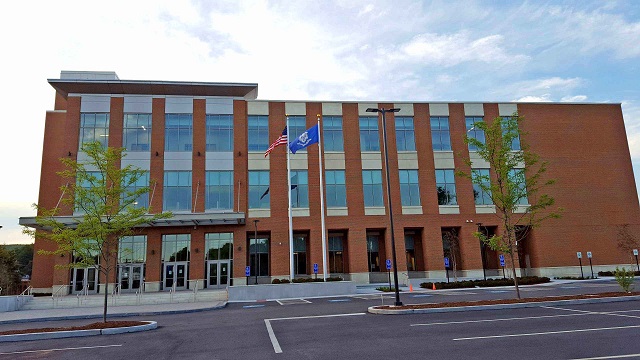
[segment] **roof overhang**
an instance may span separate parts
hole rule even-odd
[[[124,95],[159,95],[229,97],[243,98],[247,100],[253,100],[257,98],[257,90],[258,84],[254,83],[221,83],[199,82],[157,81],[122,80],[48,79],[49,84],[59,93],[66,98],[70,93],[75,94],[101,94]]]
[[[154,215],[143,215],[150,220],[136,228],[159,227],[205,226],[226,225],[245,225],[245,214],[242,212],[221,212],[219,213],[198,213],[176,214],[169,218],[163,219],[151,220]],[[76,216],[57,216],[53,218],[64,225],[73,228],[84,218],[81,214]],[[34,228],[40,230],[47,230],[36,223],[36,217],[22,217],[18,219],[20,225]]]

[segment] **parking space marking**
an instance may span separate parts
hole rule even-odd
[[[303,304],[307,304],[312,302],[305,299],[299,298],[301,299],[288,299],[276,300],[280,305],[284,305]]]
[[[532,316],[524,317],[503,318],[493,319],[470,320],[462,321],[440,322],[430,323],[426,323],[410,324],[410,326],[424,326],[445,325],[456,324],[479,323],[487,322],[510,321],[516,320],[537,319],[551,318],[564,317],[570,317],[577,316],[592,315],[587,313],[582,313],[578,314],[573,314],[551,315]]]
[[[394,298],[394,296],[392,295],[376,294],[372,294],[370,295],[352,296],[352,298],[355,298],[365,300],[377,300],[383,298]]]
[[[640,353],[636,354],[616,355],[609,356],[585,358],[573,359],[574,360],[598,360],[613,359],[632,358],[640,358]]]
[[[263,304],[259,304],[261,305],[245,305],[242,307],[246,309],[249,308],[257,308],[266,306]]]
[[[625,329],[640,328],[640,325],[631,325],[629,326],[605,327],[601,328],[597,328],[577,329],[569,330],[553,331],[545,332],[527,333],[513,334],[495,335],[474,337],[460,338],[455,338],[451,340],[455,341],[474,340],[490,339],[501,338],[516,337],[533,336],[537,336],[569,333],[590,332],[601,331],[620,330]]]
[[[417,295],[412,295],[412,297],[417,298],[426,297],[430,297],[434,295],[426,294],[415,294]]]
[[[549,309],[568,311],[596,315],[608,315],[613,316],[628,317],[633,318],[640,319],[640,316],[628,315],[618,313],[608,312],[600,312],[581,310],[575,309],[563,308],[547,306],[541,306],[541,307]]]
[[[79,347],[57,348],[50,349],[34,350],[30,350],[10,352],[4,352],[0,353],[0,355],[20,354],[33,353],[45,352],[60,351],[75,350],[94,349],[99,348],[122,347],[122,344],[115,344],[113,345],[105,345],[91,346]]]
[[[348,302],[352,300],[349,299],[332,299],[327,301],[331,302]]]

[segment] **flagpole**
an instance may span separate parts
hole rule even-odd
[[[290,135],[289,122],[289,117],[290,116],[286,115],[287,137],[287,175],[288,185],[287,189],[288,197],[288,218],[289,230],[290,266],[290,281],[293,282],[294,276],[294,260],[293,237],[292,214],[291,187],[290,164],[290,158],[289,139]]]
[[[323,169],[322,152],[322,146],[320,126],[320,114],[317,114],[318,141],[319,163],[320,185],[320,194],[321,216],[322,240],[322,250],[323,272],[323,279],[326,283],[328,271],[327,266],[327,257],[326,234],[325,217],[324,194]]]

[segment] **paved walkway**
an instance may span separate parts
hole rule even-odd
[[[67,308],[53,309],[31,310],[24,310],[0,313],[0,324],[71,319],[78,319],[101,318],[103,314],[103,307],[88,307],[86,308]],[[108,317],[117,317],[147,315],[179,313],[203,311],[217,309],[225,307],[227,303],[226,301],[213,301],[209,302],[174,303],[122,306],[108,306]]]

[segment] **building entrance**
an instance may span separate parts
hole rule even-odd
[[[207,288],[223,288],[229,286],[229,280],[231,277],[231,265],[229,260],[208,260],[207,263]]]
[[[165,262],[164,265],[164,289],[167,290],[171,289],[180,290],[186,290],[188,283],[188,262]]]
[[[120,264],[118,268],[118,282],[120,285],[120,291],[125,292],[135,292],[143,286],[144,278],[144,264]]]
[[[97,293],[98,272],[95,268],[91,267],[92,268],[72,268],[72,281],[71,286],[72,290],[72,294],[80,294],[82,293],[93,294]]]

